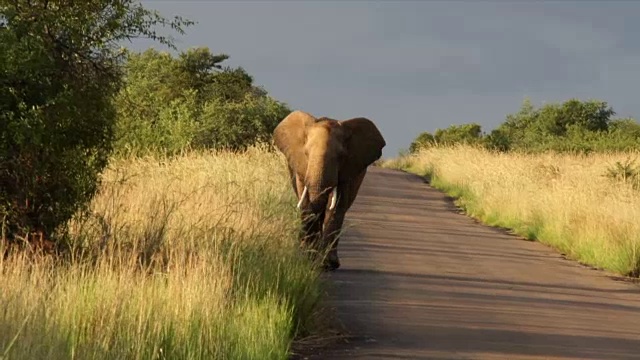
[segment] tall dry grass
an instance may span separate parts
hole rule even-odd
[[[607,176],[609,169],[616,169],[616,163],[625,164],[627,160],[639,158],[640,153],[575,155],[551,153],[533,155],[529,154],[507,153],[500,154],[469,146],[427,148],[417,154],[390,160],[384,163],[384,167],[404,169],[418,174],[430,176],[433,185],[458,198],[458,202],[468,214],[490,225],[508,228],[525,237],[543,242],[552,246],[581,262],[627,275],[638,275],[640,267],[640,191],[633,188],[639,178],[623,180]]]
[[[69,224],[69,241],[72,251],[64,261],[47,258],[37,259],[15,256],[0,261],[0,304],[0,359],[284,359],[288,357],[293,336],[308,333],[316,324],[321,288],[318,270],[298,250],[295,204],[283,160],[279,155],[254,148],[241,155],[224,153],[190,154],[171,160],[154,158],[115,160],[104,174],[104,184],[91,206],[91,215],[77,218]]]

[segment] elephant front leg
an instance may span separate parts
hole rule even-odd
[[[334,270],[340,267],[340,263],[337,249],[341,234],[346,213],[354,202],[360,187],[366,174],[366,168],[352,180],[341,185],[338,191],[338,201],[335,208],[328,212],[324,224],[323,235],[324,237],[323,242],[325,249],[328,249],[327,255],[324,262],[325,269],[330,270]]]
[[[324,269],[331,271],[338,269],[340,267],[340,263],[337,250],[340,237],[345,216],[346,209],[343,206],[339,206],[333,210],[325,220],[323,232],[323,245],[324,251],[328,251],[324,260],[323,265]]]
[[[302,247],[309,252],[312,260],[316,260],[318,253],[322,252],[321,240],[322,238],[322,225],[324,221],[324,213],[316,214],[307,210],[303,210],[301,216],[302,227],[301,242]]]
[[[312,206],[309,202],[308,196],[304,196],[304,190],[305,186],[303,181],[299,176],[294,176],[294,184],[300,206],[300,212],[302,227],[302,233],[300,237],[303,245],[310,246],[316,245],[321,234],[322,230],[322,224],[324,220],[324,214],[314,210]]]

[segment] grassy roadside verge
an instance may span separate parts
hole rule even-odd
[[[535,240],[549,245],[571,258],[592,266],[629,276],[639,276],[640,269],[640,191],[636,190],[638,180],[637,171],[627,160],[640,156],[636,153],[620,154],[594,154],[586,156],[547,153],[535,155],[517,154],[498,154],[474,147],[458,146],[425,149],[417,154],[385,161],[382,167],[400,169],[430,178],[433,186],[456,198],[459,206],[469,215],[488,225],[506,228],[530,240]]]
[[[0,303],[4,304],[0,318],[0,359],[288,359],[294,337],[308,336],[320,327],[322,288],[320,273],[299,253],[295,204],[282,157],[254,148],[243,154],[213,153],[188,154],[175,159],[141,158],[114,161],[104,175],[102,190],[91,205],[91,216],[73,219],[69,226],[73,253],[63,260],[15,256],[0,260]]]

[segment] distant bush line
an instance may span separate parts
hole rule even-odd
[[[549,151],[578,153],[603,152],[620,152],[640,149],[640,124],[633,118],[614,118],[615,112],[604,100],[582,100],[574,98],[560,103],[548,103],[538,108],[534,107],[529,99],[525,99],[519,111],[515,113],[507,115],[505,121],[489,133],[483,132],[480,125],[474,122],[460,125],[452,125],[444,129],[437,129],[434,133],[424,132],[418,135],[410,145],[407,152],[416,154],[420,149],[434,146],[462,144],[475,145],[501,152],[516,151],[534,153]]]

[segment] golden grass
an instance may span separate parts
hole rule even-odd
[[[488,224],[512,229],[520,235],[551,245],[571,257],[587,264],[627,275],[637,275],[640,265],[640,191],[633,189],[632,184],[605,176],[608,170],[618,162],[624,163],[628,159],[638,158],[639,153],[576,155],[549,153],[535,155],[514,153],[499,154],[468,146],[426,148],[418,154],[387,161],[382,166],[393,168],[401,168],[418,174],[431,176],[433,185],[458,198],[460,204],[468,214]]]
[[[105,174],[101,191],[91,205],[91,216],[74,219],[69,225],[71,254],[63,261],[15,256],[0,261],[0,302],[4,306],[0,316],[0,359],[285,359],[289,354],[293,337],[314,329],[321,292],[319,272],[298,249],[295,203],[281,155],[254,148],[241,155],[224,153],[190,154],[171,160],[153,158],[114,160]]]

